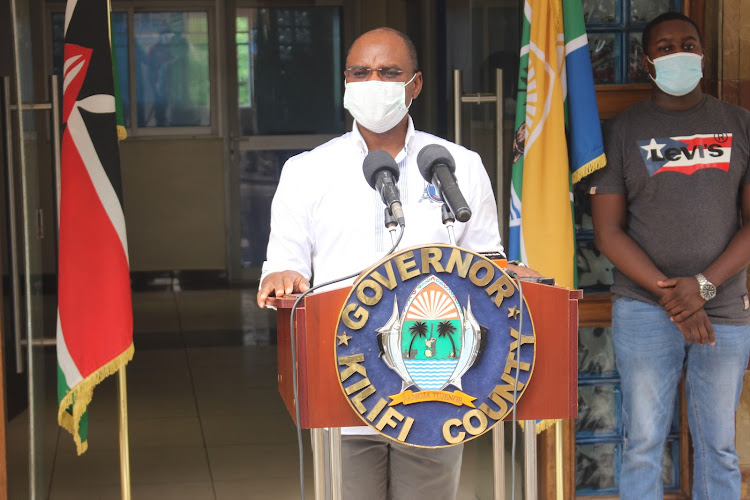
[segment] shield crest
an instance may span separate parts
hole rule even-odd
[[[407,372],[415,384],[422,390],[441,390],[447,385],[458,363],[462,348],[463,312],[455,295],[443,281],[432,275],[418,284],[410,295],[404,307],[402,316],[403,322],[401,329],[401,353]]]

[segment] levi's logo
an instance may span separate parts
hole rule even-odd
[[[729,168],[731,155],[732,133],[718,133],[716,134],[699,134],[691,136],[656,138],[637,141],[642,158],[650,176],[666,172],[675,172],[690,175],[700,170],[709,169],[717,169],[727,172]]]

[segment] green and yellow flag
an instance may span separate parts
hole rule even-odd
[[[575,287],[575,252],[571,184],[606,164],[604,153],[585,28],[580,0],[527,0],[525,4],[518,92],[511,194],[510,234],[508,246],[509,258],[522,260],[545,275],[554,277],[560,286]]]
[[[508,251],[509,258],[521,260],[544,275],[554,277],[558,285],[574,288],[576,284],[575,236],[571,184],[606,165],[581,0],[528,0],[525,2],[514,142]],[[537,430],[545,429],[551,422],[546,421],[537,423]]]

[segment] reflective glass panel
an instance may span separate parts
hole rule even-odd
[[[620,403],[619,389],[615,385],[603,384],[590,386],[580,386],[578,392],[578,416],[576,420],[576,433],[579,438],[591,436],[607,436],[618,437],[619,424],[618,420]]]
[[[343,103],[343,59],[341,25],[341,9],[337,7],[299,7],[295,8],[254,8],[238,9],[235,25],[236,33],[239,126],[241,135],[326,134],[343,132],[345,127]]]
[[[283,165],[291,157],[303,151],[297,150],[244,151],[240,153],[240,175],[241,263],[243,267],[261,267],[265,259],[267,246],[270,233],[271,203],[277,187]]]
[[[587,23],[613,23],[617,21],[617,5],[615,0],[583,0],[582,5],[584,17],[584,21]]]
[[[677,439],[671,439],[667,441],[663,457],[663,467],[662,478],[665,490],[676,489],[679,487],[679,443]]]
[[[612,33],[594,33],[588,35],[589,47],[594,78],[595,83],[615,83],[617,80],[617,69],[619,65],[620,54],[616,49],[616,34]]]
[[[629,62],[628,66],[629,78],[629,83],[647,83],[650,81],[648,73],[644,70],[642,62],[643,49],[642,44],[642,33],[631,33],[629,36]]]
[[[614,492],[617,485],[617,473],[621,450],[621,445],[613,443],[597,443],[576,445],[576,494],[589,494]]]
[[[616,492],[620,481],[619,476],[622,448],[620,444],[608,442],[581,444],[576,445],[576,495],[583,496],[611,493]],[[679,444],[677,439],[668,439],[663,455],[663,467],[662,478],[665,490],[675,490],[679,488]]]
[[[607,327],[597,327],[595,328],[580,328],[578,338],[578,366],[580,378],[609,377],[616,377],[617,373],[615,363],[614,350],[611,338],[611,328]]]
[[[210,125],[210,102],[211,82],[209,70],[208,14],[204,12],[151,12],[134,14],[137,111],[139,127],[190,127]]]
[[[610,286],[614,281],[614,266],[598,249],[594,243],[592,235],[591,240],[585,240],[583,235],[578,239],[577,246],[578,286],[593,291],[608,291]]]
[[[124,121],[125,126],[129,128],[131,126],[130,105],[131,100],[130,87],[129,47],[128,44],[128,18],[127,13],[121,12],[114,12],[111,14],[112,18],[113,51],[116,74],[118,81]]]
[[[593,231],[593,224],[591,212],[589,189],[589,182],[590,176],[576,183],[573,187],[574,191],[574,204],[575,226],[576,231]]]
[[[670,10],[670,7],[674,2],[670,0],[630,0],[630,14],[631,22],[647,22],[659,15]]]

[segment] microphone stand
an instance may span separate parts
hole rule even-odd
[[[389,230],[392,244],[395,248],[397,241],[396,231],[398,227],[398,223],[396,219],[393,215],[391,211],[390,207],[386,206],[384,210],[384,219],[385,227]]]
[[[441,211],[442,221],[446,228],[449,236],[450,244],[456,246],[456,241],[453,227],[455,222],[455,216],[451,210],[446,203],[443,203]]]

